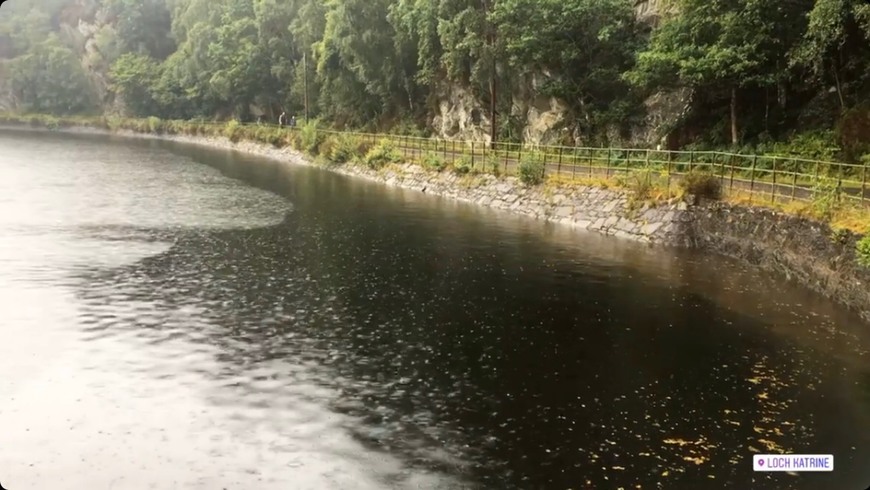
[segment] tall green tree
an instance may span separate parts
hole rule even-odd
[[[816,79],[822,82],[833,81],[842,111],[846,109],[848,97],[843,85],[854,79],[868,76],[867,70],[870,66],[870,7],[863,0],[817,0],[808,15],[809,23],[802,41],[792,52],[791,59],[792,65],[807,68]]]
[[[106,8],[112,18],[112,22],[122,43],[124,51],[147,55],[157,59],[164,59],[174,51],[175,43],[171,36],[171,16],[165,0],[104,0]]]
[[[640,32],[635,20],[632,1],[628,0],[502,0],[497,5],[493,15],[512,65],[530,72],[546,74],[539,90],[542,95],[559,98],[567,103],[579,117],[580,126],[588,134],[627,119],[631,106],[628,83],[622,80],[622,74],[633,66],[635,52],[641,44]]]
[[[33,46],[27,53],[12,60],[9,67],[9,77],[12,88],[23,109],[28,111],[58,114],[72,114],[90,111],[96,108],[95,94],[78,59],[72,51],[64,45],[55,34],[49,34],[45,40]]]
[[[779,0],[682,0],[679,5],[679,13],[668,19],[653,34],[648,48],[638,54],[636,68],[629,72],[626,78],[638,87],[653,88],[689,86],[699,91],[727,94],[730,101],[730,137],[732,145],[739,142],[738,114],[739,110],[738,92],[741,88],[775,86],[784,68],[778,61],[786,55],[795,32],[801,32],[806,1],[794,0],[787,2]]]
[[[367,122],[387,114],[394,114],[404,109],[411,110],[414,106],[414,95],[410,81],[413,77],[415,57],[402,56],[404,50],[395,48],[396,33],[393,26],[387,19],[391,0],[331,0],[327,3],[326,22],[323,38],[317,46],[317,73],[324,83],[321,98],[323,105],[359,123]]]
[[[117,59],[110,70],[110,76],[113,90],[123,98],[128,108],[137,116],[166,115],[156,100],[155,94],[161,75],[161,68],[157,61],[146,55],[127,53]]]

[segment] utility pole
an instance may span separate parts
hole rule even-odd
[[[307,126],[309,117],[309,101],[308,97],[307,62],[307,53],[303,53],[303,69],[304,101],[304,121]]]
[[[496,75],[495,40],[494,26],[491,23],[489,14],[491,9],[489,3],[492,2],[493,8],[496,0],[484,0],[487,31],[487,37],[490,50],[491,61],[489,86],[490,90],[490,109],[491,131],[490,135],[491,139],[491,148],[495,149],[497,134],[496,96],[497,98]]]

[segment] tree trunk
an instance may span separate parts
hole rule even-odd
[[[731,121],[731,135],[732,145],[736,146],[738,143],[738,137],[737,114],[737,90],[734,86],[731,91],[730,115]]]
[[[490,135],[491,140],[490,142],[491,148],[495,148],[497,136],[497,122],[496,109],[497,105],[496,80],[495,40],[494,27],[487,17],[488,40],[491,59],[489,86],[490,84],[490,124],[491,122]],[[491,9],[494,5],[487,4],[485,14],[488,16]],[[494,4],[494,0],[491,2]]]
[[[838,68],[835,63],[833,71],[834,79],[835,79],[836,89],[840,105],[842,111],[845,111],[846,106],[844,101],[840,79],[838,73]]]

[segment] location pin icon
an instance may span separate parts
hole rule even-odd
[[[762,467],[764,466],[764,461],[763,459],[759,459],[758,461],[758,465]]]

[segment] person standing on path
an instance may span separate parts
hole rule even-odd
[[[280,127],[281,127],[285,126],[287,122],[286,114],[283,110],[278,119],[278,123]]]

